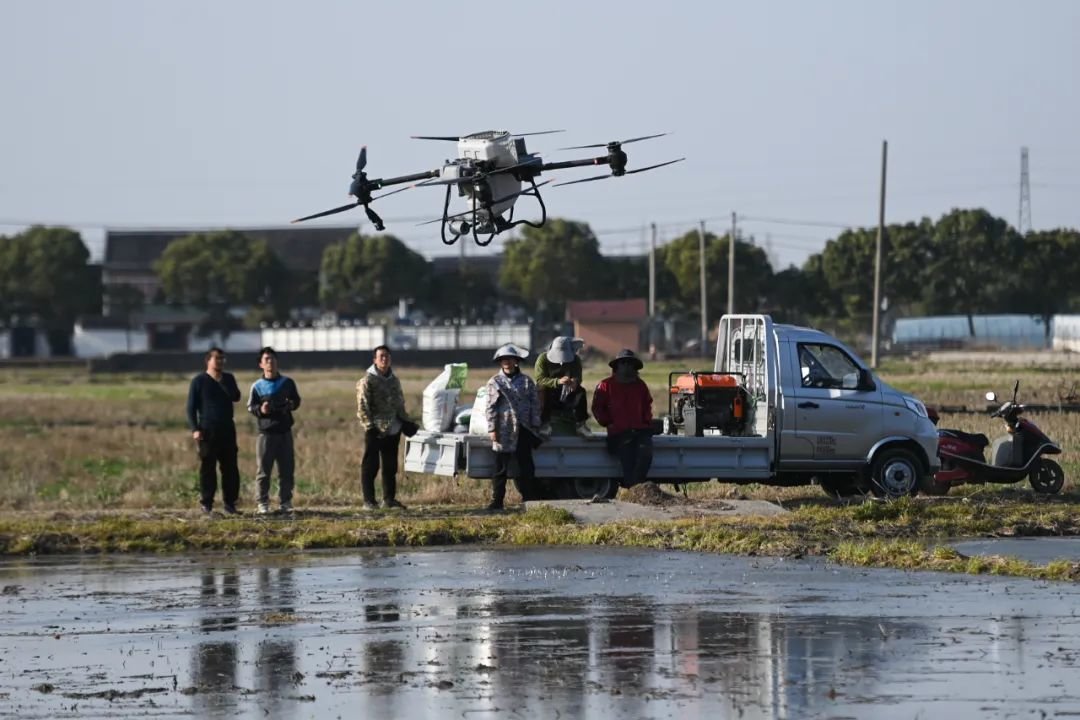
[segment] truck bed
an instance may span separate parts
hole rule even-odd
[[[772,438],[757,436],[750,437],[657,435],[654,439],[654,458],[648,478],[668,482],[686,480],[768,480],[771,476]],[[491,478],[495,459],[490,440],[487,436],[421,431],[406,441],[405,471],[446,476],[462,474],[471,478]],[[554,436],[533,452],[537,478],[617,478],[622,476],[621,467],[606,450],[605,433],[593,433],[590,437],[570,436]]]

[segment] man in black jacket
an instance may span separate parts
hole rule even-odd
[[[270,480],[274,463],[278,465],[280,509],[284,514],[292,511],[295,460],[292,431],[293,421],[292,411],[300,407],[301,399],[293,379],[279,374],[277,354],[272,347],[264,347],[260,352],[260,367],[263,375],[252,385],[247,408],[257,418],[258,434],[256,446],[258,498],[258,514],[270,513]]]
[[[239,494],[239,478],[236,435],[233,419],[233,403],[240,401],[240,392],[233,375],[224,372],[225,354],[221,348],[213,347],[205,354],[206,371],[195,376],[191,381],[187,403],[187,417],[189,428],[197,444],[200,463],[201,507],[204,514],[211,515],[217,483],[216,465],[220,465],[222,493],[225,513],[237,514],[236,504]]]

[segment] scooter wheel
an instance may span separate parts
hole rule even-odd
[[[1042,494],[1058,494],[1064,486],[1064,472],[1060,465],[1054,461],[1044,458],[1028,477],[1034,492]]]

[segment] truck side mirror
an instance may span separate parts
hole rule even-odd
[[[846,374],[842,377],[841,384],[841,388],[848,390],[871,391],[876,389],[876,385],[869,370],[860,367],[859,372]]]

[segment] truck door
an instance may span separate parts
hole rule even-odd
[[[790,346],[794,352],[799,374],[791,383],[796,435],[813,446],[813,461],[864,461],[868,447],[867,440],[881,438],[883,425],[881,395],[859,364],[843,348],[824,342],[798,342]]]

